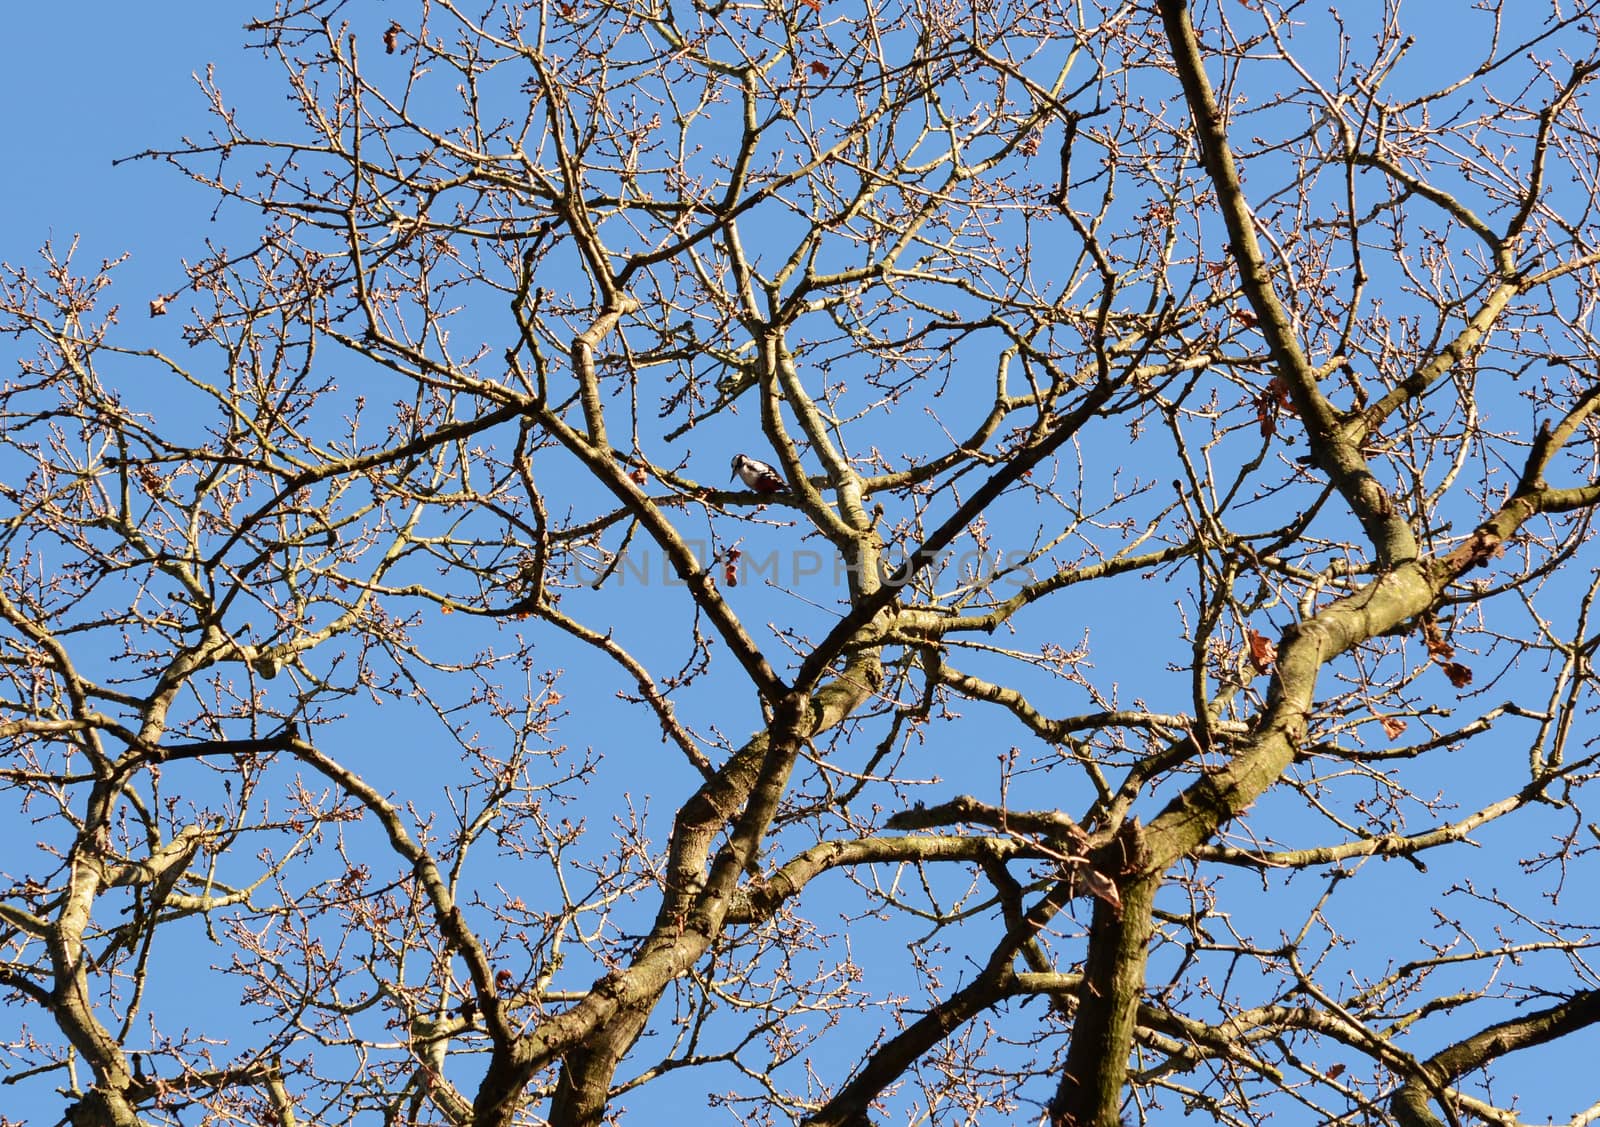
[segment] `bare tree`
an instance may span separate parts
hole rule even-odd
[[[0,905],[7,1083],[56,1090],[71,1125],[298,1123],[591,1124],[715,1106],[747,1123],[1167,1122],[1179,1108],[1227,1122],[1517,1123],[1514,1053],[1578,1060],[1569,1035],[1600,1020],[1589,909],[1568,887],[1593,878],[1595,512],[1600,485],[1595,5],[1356,5],[1344,16],[1289,2],[849,5],[826,0],[373,5],[285,0],[247,34],[281,68],[299,123],[268,131],[209,83],[211,135],[146,153],[206,185],[228,222],[174,291],[112,302],[114,265],[82,272],[63,247],[5,275],[0,326],[14,349],[0,407],[0,776],[8,820]],[[741,451],[782,479],[725,477]]]

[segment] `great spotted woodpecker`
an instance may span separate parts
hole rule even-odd
[[[768,494],[784,492],[786,488],[783,478],[772,466],[739,453],[732,460],[733,475],[737,475],[748,488],[757,493]]]

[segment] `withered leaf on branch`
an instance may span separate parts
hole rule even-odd
[[[1267,392],[1262,392],[1256,396],[1254,403],[1256,411],[1255,417],[1257,421],[1263,438],[1271,438],[1276,432],[1276,409],[1271,394]]]
[[[1278,417],[1281,411],[1293,415],[1298,413],[1289,394],[1288,386],[1282,378],[1274,376],[1269,382],[1266,388],[1256,396],[1253,402],[1256,410],[1256,417],[1262,437],[1270,437],[1276,433]]]
[[[1079,864],[1074,871],[1075,879],[1081,880],[1084,888],[1094,896],[1107,904],[1114,912],[1121,913],[1122,903],[1119,891],[1114,880],[1089,864]]]
[[[1473,678],[1472,670],[1464,665],[1454,662],[1441,662],[1440,667],[1454,687],[1459,689],[1468,687],[1471,683]]]
[[[1276,645],[1270,638],[1250,628],[1247,632],[1250,660],[1252,665],[1258,673],[1265,674],[1270,670],[1277,657]]]
[[[1290,395],[1289,387],[1286,381],[1280,376],[1275,376],[1268,382],[1268,392],[1272,394],[1279,409],[1292,415],[1298,415],[1298,411]]]
[[[1454,648],[1444,638],[1436,619],[1431,616],[1423,620],[1422,625],[1424,642],[1430,657],[1441,660],[1447,660],[1454,657]]]
[[[398,47],[399,36],[405,30],[399,22],[392,22],[383,34],[383,42],[387,54],[394,54]]]

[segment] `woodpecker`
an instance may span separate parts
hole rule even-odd
[[[736,455],[731,462],[733,474],[739,477],[745,485],[755,492],[765,494],[784,492],[786,487],[781,475],[771,466],[763,462],[750,458],[742,453]]]

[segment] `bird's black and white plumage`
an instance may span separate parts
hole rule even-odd
[[[738,476],[747,487],[758,493],[769,494],[783,492],[786,488],[783,478],[771,465],[749,457],[741,453],[732,458],[733,475]]]

